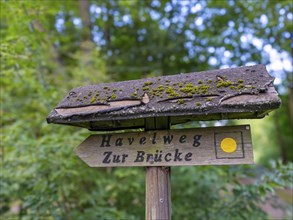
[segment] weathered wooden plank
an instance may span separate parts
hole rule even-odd
[[[146,178],[146,218],[144,219],[151,220],[171,220],[171,199],[170,171],[170,167],[147,167]]]
[[[252,118],[262,118],[270,111],[279,107],[281,103],[277,93],[274,88],[273,83],[274,78],[267,73],[265,66],[261,65],[235,68],[228,69],[207,71],[195,73],[156,77],[147,79],[118,82],[81,87],[73,89],[59,104],[50,114],[46,120],[50,123],[65,124],[84,127],[93,130],[111,130],[131,128],[144,128],[144,122],[143,118],[158,117],[170,117],[171,124],[181,123],[193,120],[210,120],[229,119]]]
[[[146,204],[146,212],[145,210],[147,220],[155,220],[159,219],[166,220],[171,220],[171,179],[170,181],[171,174],[171,167],[146,167],[146,194],[145,198]],[[145,128],[146,131],[157,130],[162,129],[166,130],[170,129],[170,122],[168,117],[163,118],[152,118],[146,119]]]
[[[204,165],[243,164],[249,164],[253,163],[253,153],[250,129],[249,125],[243,126],[219,127],[176,130],[168,130],[152,131],[132,133],[118,133],[98,135],[90,135],[82,144],[78,146],[75,152],[85,163],[92,167],[108,167],[131,166],[169,166],[192,165]]]

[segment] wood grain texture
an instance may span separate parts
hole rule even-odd
[[[68,94],[54,109],[47,118],[48,123],[64,124],[83,127],[93,130],[115,130],[131,128],[144,128],[144,118],[161,117],[169,117],[171,124],[183,123],[194,120],[210,120],[229,119],[252,118],[262,118],[269,112],[279,107],[281,102],[273,85],[274,78],[267,73],[265,66],[261,65],[254,66],[234,68],[219,70],[214,70],[195,73],[183,74],[120,82],[86,86],[73,89]]]
[[[171,197],[170,174],[170,167],[147,167],[146,170],[146,220],[167,220],[171,219]]]
[[[146,220],[171,220],[171,182],[170,184],[171,178],[171,167],[146,167],[146,197],[145,195],[146,208],[145,212]],[[145,130],[150,131],[161,129],[160,130],[164,129],[165,130],[170,129],[170,121],[168,117],[163,118],[154,118],[146,119],[145,124]]]
[[[213,165],[236,164],[249,164],[253,163],[253,154],[250,125],[242,125],[240,126],[201,128],[193,129],[171,130],[164,130],[129,133],[116,133],[104,135],[90,135],[76,150],[76,154],[91,167],[109,167],[132,166],[170,166],[193,165]],[[225,152],[221,146],[225,138],[233,139],[236,144],[235,149],[232,153]]]

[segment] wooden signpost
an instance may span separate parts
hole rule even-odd
[[[91,167],[111,167],[142,166],[146,167],[146,219],[171,219],[171,211],[170,166],[249,164],[253,164],[253,152],[250,126],[246,125],[175,130],[170,129],[171,125],[192,121],[199,121],[248,118],[262,118],[274,109],[278,108],[281,103],[273,84],[274,78],[269,75],[263,65],[208,71],[197,73],[183,74],[145,79],[88,86],[73,89],[68,94],[50,114],[47,118],[48,123],[62,124],[83,127],[93,131],[100,131],[123,130],[123,133],[107,133],[91,135],[74,150],[78,156]],[[138,129],[145,129],[135,132],[127,132],[127,129]]]
[[[96,135],[89,136],[76,150],[76,154],[86,163],[91,167],[108,167],[131,166],[173,166],[196,165],[209,165],[238,164],[249,164],[253,163],[252,143],[249,124],[244,126],[220,127],[173,130],[165,130],[129,133],[120,133]]]

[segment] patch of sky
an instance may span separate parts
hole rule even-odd
[[[264,27],[268,24],[268,17],[264,14],[263,13],[260,17],[260,21],[263,28]]]
[[[153,61],[153,57],[152,56],[148,56],[147,59],[149,62]]]
[[[97,6],[95,4],[91,4],[89,8],[90,13],[93,14],[94,14]]]
[[[291,37],[289,36],[291,36],[289,32],[283,32],[282,34],[284,38],[288,38],[287,39]]]
[[[222,65],[218,68],[222,69],[226,69],[230,67],[229,65],[225,64]]]
[[[240,59],[243,63],[247,60],[247,57],[244,55],[242,55],[241,54]]]
[[[106,43],[106,42],[103,38],[103,33],[100,31],[99,30],[98,26],[94,26],[92,29],[92,34],[94,42],[99,46],[105,45]]]
[[[141,42],[144,40],[144,36],[138,36],[137,39],[140,43]]]
[[[102,8],[98,6],[97,6],[95,10],[96,15],[97,14],[101,14],[102,12]]]
[[[244,29],[243,25],[239,25],[238,30],[239,33],[241,33],[245,30]]]
[[[160,7],[161,5],[160,1],[158,0],[154,0],[151,2],[151,6],[154,7]]]
[[[188,14],[189,8],[185,6],[181,8],[181,12],[183,16],[189,15]]]
[[[119,16],[114,16],[114,23],[116,27],[122,27],[124,24],[122,20],[121,20]]]
[[[58,32],[62,32],[65,28],[65,21],[63,12],[59,12],[58,14],[57,12],[55,23],[55,27]]]
[[[218,13],[221,15],[225,15],[226,13],[226,9],[220,9]]]
[[[189,41],[184,43],[184,47],[187,49],[191,49],[193,46],[192,42]]]
[[[203,23],[203,18],[201,17],[199,17],[195,19],[195,23],[197,26],[201,26]]]
[[[234,0],[229,0],[228,2],[229,6],[234,6],[235,2]]]
[[[107,56],[112,56],[113,52],[110,50],[107,51]]]
[[[209,53],[214,53],[215,51],[215,47],[208,47],[207,50]]]
[[[81,18],[73,18],[72,21],[76,28],[77,27],[78,28],[82,28],[82,22]]]
[[[223,56],[229,58],[233,57],[233,53],[229,52],[231,51],[226,50],[223,55],[225,55]]]
[[[286,10],[282,8],[279,10],[279,14],[282,15],[284,15],[286,12]]]
[[[254,37],[252,39],[252,44],[259,50],[261,50],[263,46],[263,41],[261,39]]]
[[[167,13],[170,12],[172,9],[172,7],[170,3],[168,2],[165,7],[164,9],[166,13],[167,11]]]
[[[284,22],[285,18],[284,16],[280,16],[278,20],[280,22]]]
[[[196,52],[194,48],[189,48],[188,50],[188,54],[190,58],[193,58],[194,57],[196,53],[194,52]]]
[[[194,34],[191,30],[187,30],[184,32],[187,39],[192,41],[196,39],[195,38]]]
[[[269,35],[271,31],[270,28],[266,28],[265,30],[265,34],[268,35]]]
[[[214,127],[215,125],[217,127],[226,125],[228,121],[226,120],[222,120],[221,121],[217,121],[214,123]]]
[[[178,27],[175,32],[178,34],[181,34],[182,33],[182,29],[180,28],[182,28],[182,24],[180,24],[178,25],[179,29]]]
[[[206,57],[205,56],[201,54],[198,58],[199,58],[199,61],[204,62],[206,61]]]
[[[257,65],[257,63],[252,61],[249,61],[245,63],[245,66],[252,66]]]
[[[133,23],[130,15],[128,14],[126,14],[122,16],[122,21],[126,24],[132,24]]]
[[[209,57],[208,61],[209,65],[214,66],[218,63],[218,62],[216,58],[212,56],[213,57]]]
[[[182,32],[182,28],[183,30],[184,24],[183,23],[179,23],[178,26],[178,31],[179,29],[181,34]]]
[[[200,1],[199,3],[198,3],[195,5],[191,7],[191,13],[193,13],[193,14],[198,12],[202,10],[202,5]]]
[[[182,6],[187,6],[191,3],[190,2],[189,0],[182,0],[178,1],[181,5]]]
[[[231,40],[229,38],[225,38],[224,41],[225,44],[230,44]]]
[[[149,12],[152,19],[154,20],[158,20],[160,17],[161,16],[160,13],[154,10],[150,10],[150,12]]]
[[[235,26],[235,22],[230,20],[228,23],[228,26],[232,28]]]
[[[232,28],[228,28],[224,31],[223,31],[221,35],[223,36],[221,37],[229,37],[235,32]]]

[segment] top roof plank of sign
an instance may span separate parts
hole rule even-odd
[[[65,124],[87,128],[91,130],[109,130],[141,128],[145,125],[144,119],[151,117],[169,117],[171,124],[177,124],[192,121],[252,118],[262,118],[269,112],[279,107],[281,102],[273,85],[274,78],[268,74],[264,65],[215,70],[184,74],[157,77],[138,80],[127,81],[85,86],[73,89],[68,94],[46,118],[49,123]]]

